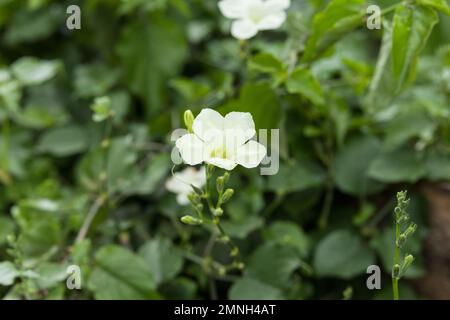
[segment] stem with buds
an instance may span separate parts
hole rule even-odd
[[[414,257],[410,254],[406,254],[400,263],[401,255],[401,248],[405,245],[407,238],[415,232],[417,228],[416,224],[409,221],[409,215],[406,210],[409,204],[410,199],[407,198],[407,191],[397,192],[397,205],[394,210],[395,214],[395,244],[393,262],[392,275],[393,297],[394,300],[399,300],[399,293],[398,284],[400,280],[414,260]],[[405,227],[409,222],[409,224],[405,229]]]

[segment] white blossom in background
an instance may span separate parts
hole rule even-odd
[[[198,188],[202,188],[205,184],[206,180],[205,168],[203,167],[198,170],[192,167],[188,167],[188,168],[176,173],[172,177],[167,180],[165,185],[166,189],[178,195],[176,197],[178,204],[183,205],[189,204],[188,196],[193,190],[191,186],[192,185]]]
[[[228,113],[224,118],[221,114],[214,110],[206,108],[202,110],[193,122],[192,129],[193,133],[185,134],[176,141],[176,145],[184,162],[190,165],[196,165],[203,162],[228,170],[234,169],[238,164],[248,168],[253,168],[259,165],[267,153],[265,146],[251,139],[256,134],[255,125],[251,114],[246,112],[234,112]]]
[[[231,29],[231,33],[235,38],[243,40],[251,38],[256,35],[258,31],[278,29],[286,19],[286,14],[285,10],[289,8],[290,4],[290,0],[221,0],[218,4],[221,13],[227,18],[234,20]]]

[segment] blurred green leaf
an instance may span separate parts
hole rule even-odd
[[[139,250],[139,255],[144,258],[152,271],[154,275],[154,279],[157,285],[172,279],[179,273],[183,265],[183,258],[175,249],[169,239],[160,237],[147,242]]]
[[[289,77],[287,81],[287,89],[289,93],[297,93],[306,98],[312,102],[317,105],[323,105],[325,102],[325,97],[319,82],[308,70],[302,67],[297,67]]]
[[[151,19],[138,19],[126,26],[121,34],[117,49],[117,51],[125,69],[128,84],[133,92],[143,98],[147,105],[147,114],[154,114],[161,110],[167,101],[168,93],[166,87],[166,81],[177,73],[183,64],[187,54],[187,49],[185,39],[182,31],[176,22],[161,14],[151,14]]]
[[[8,286],[12,285],[16,277],[20,275],[19,271],[17,270],[16,269],[13,263],[8,261],[3,261],[5,262],[0,262],[0,285],[4,286]]]
[[[95,256],[95,266],[89,279],[88,287],[93,291],[96,298],[102,300],[106,299],[111,300],[148,299],[156,296],[154,290],[156,286],[155,275],[148,264],[145,259],[124,248],[114,245],[107,245],[98,250]]]
[[[247,277],[255,279],[275,287],[288,287],[289,285],[292,274],[300,265],[300,261],[294,249],[292,248],[275,244],[265,243],[256,250],[248,260],[245,274]]]
[[[314,16],[312,31],[307,41],[303,58],[303,61],[311,61],[325,51],[328,47],[332,45],[347,33],[353,30],[358,26],[363,24],[365,15],[364,5],[365,1],[363,0],[331,0],[325,8]]]
[[[243,277],[234,283],[230,289],[228,295],[230,300],[276,300],[283,299],[283,296],[281,290],[277,288],[257,280],[251,278]]]
[[[54,77],[58,72],[61,68],[61,63],[58,61],[42,60],[32,57],[23,57],[18,60],[12,64],[11,69],[15,77],[24,85],[37,85],[42,83]]]
[[[407,78],[409,78],[412,69],[416,63],[419,54],[425,46],[428,39],[434,26],[438,21],[438,16],[434,10],[426,7],[414,7],[402,5],[397,7],[393,21],[392,54],[392,67],[393,75],[397,82],[397,91],[402,88]]]
[[[414,182],[423,177],[426,173],[423,161],[420,157],[420,155],[412,150],[403,148],[401,149],[388,152],[384,152],[375,157],[369,168],[369,176],[372,178],[381,182],[391,183],[400,182]]]
[[[85,131],[81,128],[77,126],[69,126],[63,127],[53,128],[45,132],[41,137],[38,145],[38,149],[43,152],[47,152],[58,157],[62,157],[69,156],[74,154],[79,153],[87,149],[88,145],[87,137]]]
[[[296,249],[300,257],[305,258],[308,256],[311,247],[311,243],[310,239],[302,229],[297,224],[287,221],[276,221],[269,226],[264,232],[265,238],[278,244],[284,246],[288,246],[292,247]]]
[[[365,272],[367,267],[375,262],[375,258],[374,254],[361,240],[358,235],[346,230],[338,230],[330,233],[318,243],[314,258],[314,268],[318,276],[323,277],[334,277],[348,279]]]
[[[336,155],[333,166],[335,174],[335,179],[337,187],[342,191],[354,195],[360,195],[369,194],[380,191],[384,186],[368,177],[368,172],[370,165],[374,158],[379,154],[381,146],[379,140],[372,136],[360,136],[348,140]]]

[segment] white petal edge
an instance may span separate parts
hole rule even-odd
[[[271,30],[278,29],[283,24],[286,19],[286,13],[282,11],[276,13],[270,14],[265,17],[258,23],[257,28],[260,30]]]
[[[196,135],[192,134],[186,134],[179,138],[176,142],[176,146],[179,151],[184,162],[190,165],[196,165],[201,163],[204,159],[204,143]]]
[[[247,168],[253,168],[258,166],[261,162],[265,156],[267,151],[265,146],[253,140],[249,141],[249,142],[238,148],[237,153],[235,159],[238,164]]]
[[[245,1],[239,0],[223,0],[218,2],[218,6],[223,16],[230,19],[239,19],[244,17],[246,13],[246,5]]]
[[[193,125],[193,132],[202,140],[206,142],[212,140],[223,132],[224,123],[224,119],[222,115],[218,112],[214,110],[209,108],[205,108],[200,112],[194,120]]]
[[[228,159],[218,158],[210,158],[206,160],[206,162],[217,167],[230,171],[234,169],[237,165],[237,163],[232,160]]]
[[[236,38],[242,40],[250,39],[256,35],[258,31],[258,27],[251,21],[247,19],[241,19],[233,22],[232,25],[231,30],[231,34]]]
[[[289,8],[291,4],[291,1],[289,0],[266,0],[265,3],[265,5],[268,10],[268,12],[271,12],[285,10]]]
[[[227,139],[227,146],[229,137],[231,137],[233,144],[238,147],[245,143],[247,141],[251,139],[256,133],[255,126],[252,115],[247,112],[229,112],[225,117],[224,128]]]
[[[178,193],[176,199],[178,204],[181,205],[188,205],[189,203],[188,194],[184,193]]]

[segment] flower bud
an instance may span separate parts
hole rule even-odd
[[[224,183],[227,183],[229,179],[230,175],[229,172],[225,172],[223,176],[224,180]]]
[[[222,203],[225,203],[230,200],[234,193],[234,190],[229,188],[230,189],[226,189],[222,197]]]
[[[392,272],[392,277],[396,279],[399,279],[400,275],[400,266],[397,264],[396,263],[393,267]]]
[[[213,215],[216,217],[219,217],[223,215],[223,210],[221,208],[217,208],[213,211]]]
[[[199,219],[193,217],[189,215],[186,215],[181,218],[181,222],[182,222],[188,225],[198,225],[202,224],[202,221]]]
[[[216,186],[218,193],[222,193],[224,188],[224,178],[225,177],[221,176],[217,178],[216,182]]]
[[[187,129],[189,133],[191,133],[193,132],[192,127],[194,120],[194,116],[191,110],[186,110],[184,113],[184,122]]]
[[[198,205],[196,204],[200,203],[200,198],[198,194],[194,192],[190,192],[192,193],[189,193],[187,197],[188,197],[188,200],[194,205]]]
[[[410,254],[406,256],[405,257],[402,264],[400,272],[402,274],[404,274],[412,263],[413,263],[414,259],[414,257]]]
[[[396,243],[397,247],[400,247],[401,248],[404,244],[406,241],[406,236],[403,234],[401,234],[397,240]]]
[[[239,251],[238,247],[233,247],[233,248],[230,253],[231,258],[232,257],[235,257],[239,255]]]

